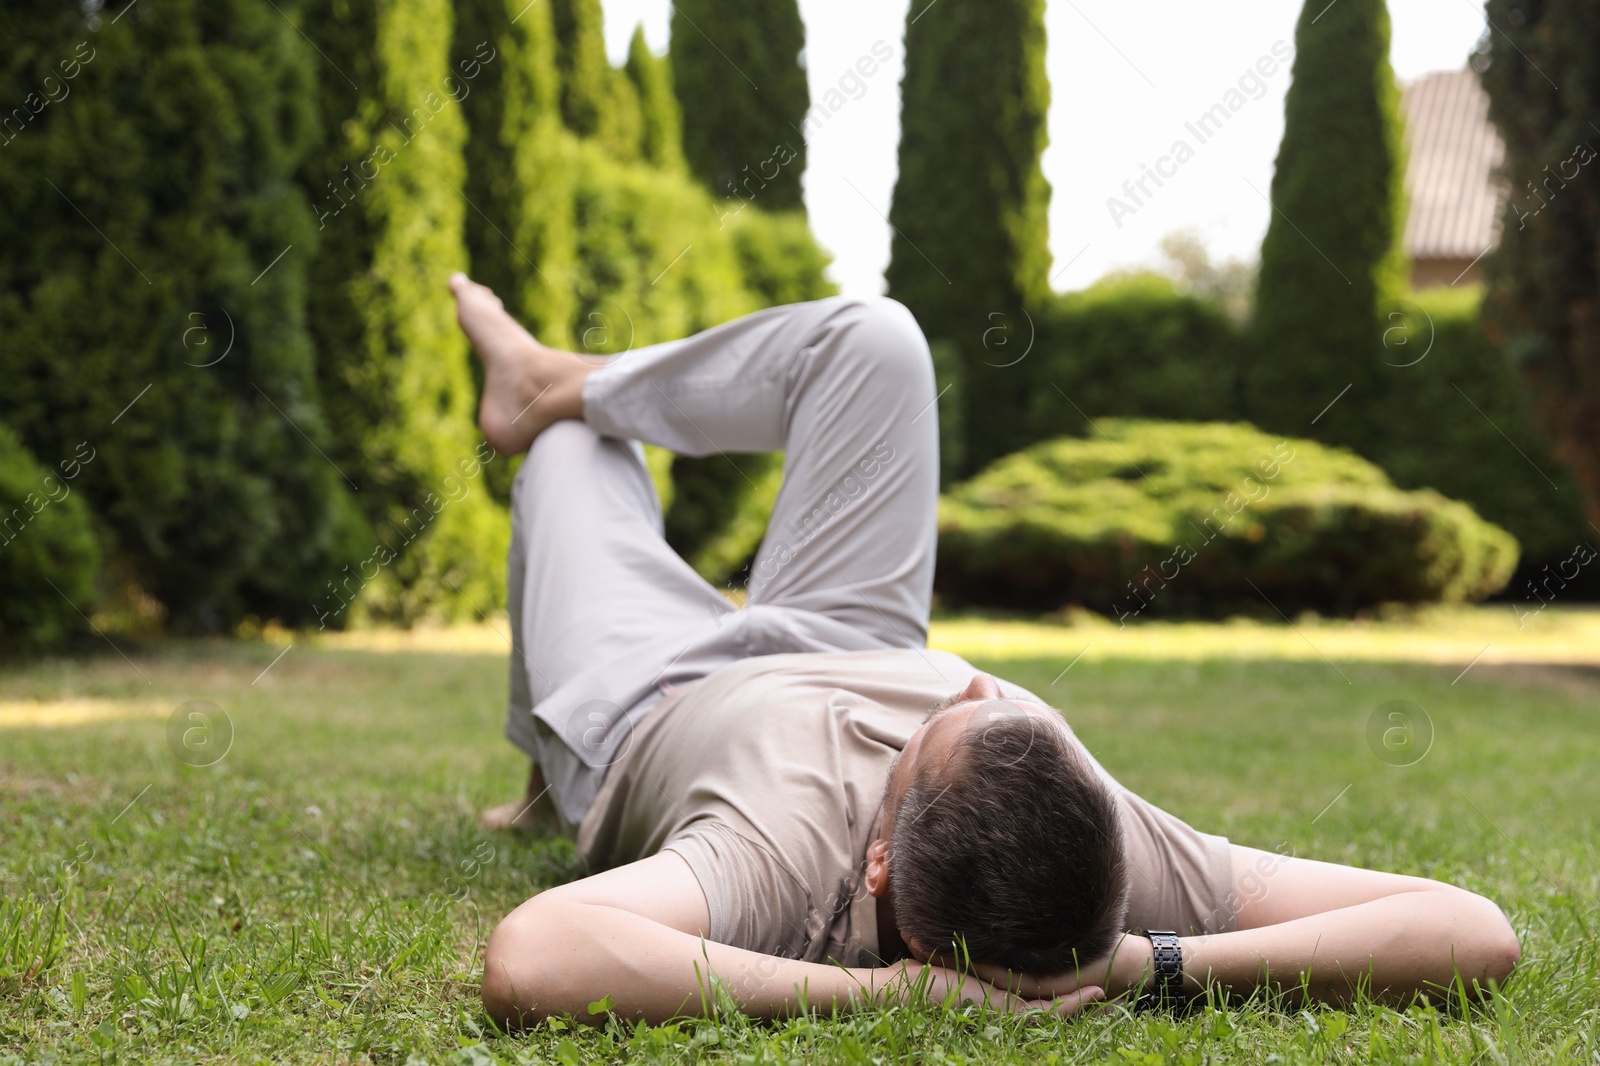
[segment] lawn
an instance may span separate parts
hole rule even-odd
[[[1172,1020],[1112,1013],[1059,1024],[923,1005],[761,1026],[735,1018],[598,1032],[554,1024],[517,1038],[493,1034],[476,1003],[482,944],[496,918],[528,895],[579,873],[570,843],[481,834],[474,816],[483,805],[511,798],[524,767],[500,736],[507,654],[495,628],[242,642],[179,642],[0,669],[0,1061],[490,1062],[665,1061],[1035,1062],[1488,1062],[1600,1060],[1600,960],[1592,930],[1599,922],[1600,610],[1549,610],[1522,626],[1503,606],[1368,623],[1107,626],[1080,619],[1052,625],[959,617],[938,622],[932,640],[1056,702],[1100,759],[1128,785],[1200,826],[1255,846],[1439,877],[1489,895],[1504,906],[1523,940],[1524,964],[1488,1009],[1271,1010],[1259,1003]]]

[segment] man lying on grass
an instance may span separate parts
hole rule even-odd
[[[657,1021],[705,1010],[721,989],[751,1016],[851,1008],[919,993],[1069,1014],[1104,996],[1178,1003],[1212,985],[1240,995],[1267,983],[1336,1003],[1363,989],[1381,1000],[1505,979],[1519,957],[1518,940],[1493,902],[1443,883],[1265,853],[1201,833],[1122,788],[1091,756],[1061,717],[1032,694],[924,646],[934,565],[938,465],[937,400],[927,346],[909,312],[891,301],[838,298],[762,311],[687,339],[629,352],[602,366],[542,346],[508,316],[489,289],[453,277],[460,322],[486,366],[480,429],[501,454],[528,453],[513,488],[509,599],[514,648],[508,736],[534,760],[527,800],[488,812],[485,824],[529,826],[549,806],[597,874],[534,896],[499,923],[488,944],[482,997],[490,1015],[514,1025],[560,1013],[595,1022],[586,1005],[607,996],[619,1016]],[[748,604],[737,611],[669,548],[639,441],[695,455],[784,451],[783,483],[748,582]]]

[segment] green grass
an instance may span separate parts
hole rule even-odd
[[[765,1026],[735,1018],[598,1032],[552,1025],[520,1037],[496,1036],[476,1002],[483,941],[496,918],[531,894],[580,873],[570,844],[480,834],[477,809],[512,796],[524,767],[500,735],[507,661],[490,633],[300,641],[258,679],[282,648],[260,643],[172,643],[145,650],[0,668],[0,1061],[499,1062],[653,1061],[1040,1062],[1594,1062],[1600,1054],[1600,871],[1594,813],[1600,806],[1600,673],[1591,666],[1529,666],[1489,654],[1452,685],[1473,652],[1416,663],[1355,654],[1328,663],[1296,637],[1226,640],[1226,627],[1147,630],[1163,657],[1133,654],[1127,631],[1061,673],[1099,629],[1016,625],[978,651],[968,646],[992,627],[956,620],[935,630],[939,639],[1062,706],[1085,741],[1123,782],[1203,828],[1261,847],[1433,876],[1483,892],[1503,904],[1524,942],[1524,961],[1502,997],[1482,1011],[1270,1010],[1259,1004],[1174,1021],[1112,1014],[1059,1024],[923,1005]],[[196,698],[215,702],[233,723],[232,748],[210,767],[179,762],[167,736],[173,709]],[[1432,748],[1413,766],[1390,766],[1368,746],[1368,718],[1392,698],[1414,702],[1433,723]],[[1416,639],[1434,630],[1476,650],[1489,613],[1390,625]],[[1311,642],[1334,636],[1310,624]],[[1565,616],[1591,627],[1595,614]]]

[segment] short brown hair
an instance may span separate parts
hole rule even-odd
[[[896,923],[902,935],[936,952],[953,952],[973,961],[1031,974],[1063,973],[1108,955],[1124,928],[1128,895],[1128,872],[1115,797],[1066,732],[1020,711],[1001,716],[980,727],[967,727],[946,766],[921,768],[901,800],[892,830],[889,867]]]

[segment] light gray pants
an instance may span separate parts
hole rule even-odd
[[[537,437],[514,484],[508,579],[513,645],[507,737],[538,762],[568,824],[580,823],[610,767],[627,752],[633,729],[666,690],[745,657],[776,653],[922,647],[925,643],[934,566],[939,462],[935,385],[927,344],[909,311],[891,300],[839,298],[764,310],[692,337],[628,352],[587,378],[584,421],[559,421]],[[784,451],[783,484],[750,574],[747,606],[737,611],[663,540],[661,508],[643,460],[640,440],[693,456]]]

